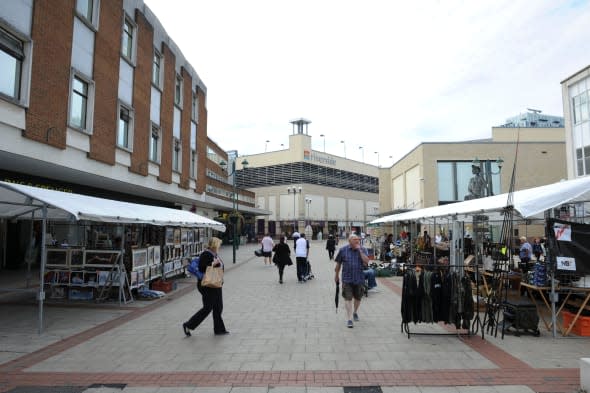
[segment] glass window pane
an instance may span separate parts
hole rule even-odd
[[[456,165],[457,196],[457,200],[463,201],[465,196],[469,194],[468,188],[470,179],[473,175],[471,166],[471,162],[457,162]]]
[[[89,21],[92,22],[93,8],[93,0],[77,0],[76,9],[79,14],[84,17]]]
[[[439,162],[437,166],[438,168],[437,178],[438,180],[438,201],[454,201],[455,199],[453,185],[453,164],[450,162]]]
[[[86,129],[87,100],[88,84],[78,78],[74,78],[73,83],[72,100],[71,107],[70,120],[72,125],[82,129]]]
[[[160,66],[160,56],[156,53],[154,53],[153,65],[152,74],[152,83],[157,86],[159,86]]]
[[[122,51],[123,55],[130,59],[132,58],[132,45],[133,31],[133,27],[129,21],[125,20],[124,27],[122,47]]]
[[[20,73],[21,65],[21,61],[0,49],[0,93],[19,99],[20,77]]]

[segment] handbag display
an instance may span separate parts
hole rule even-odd
[[[207,268],[201,283],[202,286],[212,288],[221,288],[223,283],[223,276],[224,272],[222,268],[220,267],[207,266]]]

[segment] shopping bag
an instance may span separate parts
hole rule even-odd
[[[220,267],[208,266],[206,270],[205,274],[200,284],[205,287],[216,288],[221,288],[223,283],[223,276],[224,270]]]

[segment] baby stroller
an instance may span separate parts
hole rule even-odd
[[[311,269],[311,265],[309,261],[309,259],[307,259],[306,264],[306,270],[304,274],[304,280],[307,281],[312,279],[315,277]]]

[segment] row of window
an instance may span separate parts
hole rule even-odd
[[[377,177],[370,176],[328,167],[317,165],[305,162],[296,162],[294,163],[275,165],[266,167],[248,168],[237,171],[236,183],[241,188],[249,188],[264,187],[272,185],[293,184],[301,183],[322,185],[328,187],[374,193],[379,193],[379,181]]]
[[[590,94],[588,90],[586,90],[572,98],[572,104],[574,131],[574,138],[576,161],[575,160],[577,176],[581,176],[590,175],[590,128],[589,124],[590,116]]]

